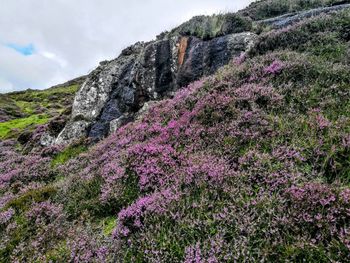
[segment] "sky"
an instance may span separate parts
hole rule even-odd
[[[196,15],[235,11],[243,8],[253,1],[249,0],[111,0],[0,0],[0,93],[29,89],[44,89],[90,72],[98,65],[99,61],[111,59],[117,57],[122,49],[138,41],[148,41],[153,39],[161,32],[172,29]]]

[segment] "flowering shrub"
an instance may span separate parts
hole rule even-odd
[[[167,189],[160,192],[157,192],[151,195],[139,198],[135,203],[124,209],[119,212],[117,221],[118,225],[114,233],[114,237],[125,237],[129,235],[133,230],[143,227],[142,218],[147,214],[161,214],[165,212],[168,204],[172,202],[180,199],[180,196],[171,189]]]
[[[328,242],[330,239],[338,237],[344,233],[343,225],[350,221],[349,207],[350,209],[350,190],[346,189],[340,192],[333,189],[328,186],[317,183],[309,183],[303,186],[293,186],[286,190],[286,193],[290,202],[290,221],[288,225],[296,228],[296,231],[305,231],[309,233],[312,243]]]
[[[274,75],[280,73],[284,67],[283,63],[281,61],[275,60],[277,61],[273,61],[272,64],[265,68],[264,71],[266,74],[270,74]]]
[[[61,207],[48,202],[34,203],[30,210],[22,217],[23,222],[19,224],[16,222],[7,226],[6,233],[4,241],[10,241],[12,237],[19,233],[30,235],[28,240],[24,240],[18,243],[12,253],[11,258],[14,261],[24,261],[29,257],[41,261],[45,261],[46,259],[45,253],[51,248],[55,247],[57,241],[65,237],[66,233],[66,219]]]
[[[15,213],[15,211],[11,208],[3,212],[0,212],[0,225],[3,225],[7,223],[12,218]]]
[[[98,233],[96,231],[90,224],[84,224],[80,223],[74,230],[69,233],[69,241],[67,242],[67,246],[69,249],[70,254],[68,256],[70,262],[110,262],[113,257],[113,250],[110,243],[109,239],[106,239]]]
[[[199,263],[203,262],[202,259],[200,245],[198,242],[195,247],[191,246],[192,247],[187,247],[185,251],[186,254],[184,263]]]
[[[142,190],[155,189],[168,185],[172,178],[174,173],[181,162],[181,158],[176,152],[170,145],[162,145],[149,143],[151,144],[144,144],[146,145],[137,144],[129,148],[128,152],[130,163],[130,167],[139,177],[139,185]]]

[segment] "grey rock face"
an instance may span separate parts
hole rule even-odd
[[[296,23],[304,19],[331,12],[345,9],[350,8],[350,4],[340,4],[342,5],[338,5],[329,7],[323,7],[306,11],[303,11],[295,13],[287,14],[277,17],[269,19],[258,21],[259,24],[268,25],[269,25],[275,28],[282,28]]]
[[[89,75],[87,80],[84,83],[82,87],[78,92],[73,103],[72,116],[72,120],[82,119],[89,121],[95,120],[100,113],[106,102],[112,89],[114,84],[122,81],[127,82],[126,75],[134,64],[139,52],[141,51],[141,44],[136,44],[133,48],[132,53],[128,54],[123,54],[116,59],[109,62],[103,63]]]
[[[79,138],[84,137],[87,135],[86,131],[90,124],[89,122],[82,120],[78,121],[72,121],[67,124],[61,133],[60,133],[55,141],[55,144],[64,144],[72,141]]]
[[[90,74],[77,94],[73,104],[72,114],[69,122],[54,142],[58,144],[68,143],[80,137],[87,136],[98,140],[113,132],[121,126],[139,117],[143,107],[147,102],[157,100],[171,96],[178,89],[203,76],[211,74],[220,67],[227,64],[233,57],[237,56],[251,47],[257,37],[254,33],[243,33],[231,34],[206,40],[193,36],[183,36],[176,33],[166,34],[154,41],[147,43],[138,43],[124,50],[118,58],[111,61],[103,62]]]
[[[243,52],[249,49],[256,39],[256,35],[252,33],[238,33],[216,38],[208,41],[203,41],[194,37],[187,38],[186,51],[184,57],[183,62],[178,71],[177,78],[176,77],[178,87],[185,86],[191,82],[203,76],[212,74],[221,67],[227,64],[233,57],[237,57]]]
[[[40,141],[40,145],[43,146],[48,147],[46,146],[50,146],[55,143],[55,138],[48,133],[45,133],[41,136]]]

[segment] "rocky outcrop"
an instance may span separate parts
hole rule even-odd
[[[171,96],[178,89],[201,77],[214,73],[218,68],[227,64],[233,57],[237,56],[251,47],[257,37],[254,33],[245,32],[204,39],[197,36],[183,35],[180,30],[165,34],[154,41],[146,43],[138,43],[124,50],[118,58],[111,61],[102,62],[88,77],[76,95],[70,120],[56,140],[57,144],[67,143],[82,136],[88,136],[98,140],[104,137],[126,123],[135,119],[146,102],[157,100]],[[229,27],[224,22],[222,26]]]
[[[277,17],[269,19],[263,20],[257,22],[258,24],[267,25],[271,26],[275,28],[281,28],[289,26],[298,22],[304,19],[316,16],[321,14],[325,14],[330,12],[337,11],[344,9],[350,8],[350,4],[340,4],[335,6],[327,7],[323,7],[315,9],[304,11],[293,13],[287,14]]]
[[[186,85],[202,76],[213,74],[219,68],[228,63],[234,57],[238,56],[243,52],[250,48],[256,37],[256,35],[252,33],[240,33],[238,34],[231,34],[226,36],[215,38],[209,41],[203,41],[194,37],[186,37],[185,40],[186,51],[183,59],[179,56],[179,67],[177,72],[176,81],[177,87],[185,86]]]
[[[114,60],[101,62],[99,66],[87,76],[85,81],[75,98],[70,119],[54,142],[58,144],[68,143],[80,137],[88,136],[97,140],[101,139],[125,124],[138,118],[143,110],[148,107],[150,102],[169,97],[179,88],[187,85],[191,82],[200,78],[211,74],[237,56],[250,49],[257,38],[255,34],[249,32],[253,27],[251,19],[237,14],[227,14],[215,16],[198,16],[181,25],[170,32],[165,32],[158,36],[156,40],[146,43],[140,42],[123,50],[120,56]],[[261,25],[279,28],[287,26],[306,18],[350,7],[350,4],[342,4],[335,6],[318,8],[311,10],[288,14],[274,18],[254,22]]]

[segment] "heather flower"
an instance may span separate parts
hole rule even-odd
[[[301,152],[295,149],[285,146],[281,146],[276,148],[274,148],[272,154],[273,156],[281,161],[291,161],[300,162],[305,161],[305,159],[302,155]]]
[[[350,229],[348,228],[344,228],[340,230],[340,234],[339,236],[341,241],[346,247],[350,252]]]
[[[272,62],[269,66],[264,69],[265,74],[270,74],[275,75],[279,73],[284,69],[284,65],[283,62],[279,61],[280,60],[276,60]]]
[[[320,130],[322,130],[331,126],[331,122],[326,119],[323,115],[319,114],[316,117],[316,121]]]
[[[272,87],[267,87],[254,84],[247,84],[249,85],[244,85],[234,90],[234,94],[238,103],[240,107],[244,106],[244,103],[250,105],[249,109],[253,109],[259,107],[271,109],[273,108],[277,108],[281,105],[283,97]]]
[[[157,214],[159,215],[165,213],[169,204],[180,199],[180,195],[171,189],[167,189],[160,192],[156,192],[150,195],[139,198],[136,202],[124,209],[119,212],[117,221],[118,223],[113,235],[115,238],[120,237],[126,237],[134,231],[143,227],[143,218],[148,214]]]
[[[350,204],[350,189],[346,189],[342,191],[341,191],[339,195],[339,196],[341,200],[344,204]]]
[[[12,218],[15,213],[15,211],[14,210],[10,208],[11,209],[5,210],[7,211],[0,212],[0,225],[2,225],[8,223],[11,218]]]
[[[45,261],[46,259],[45,253],[56,246],[58,241],[62,240],[66,235],[66,218],[61,205],[56,205],[48,201],[34,204],[25,214],[25,218],[27,221],[27,227],[30,234],[31,232],[29,239],[20,241],[13,251],[11,257],[12,261],[25,261],[25,259],[29,257],[39,261]],[[8,230],[11,237],[12,230]],[[15,228],[13,228],[14,232]]]
[[[137,144],[129,148],[128,153],[129,157],[128,157],[131,169],[134,170],[139,177],[139,184],[141,189],[153,189],[157,186],[165,187],[169,183],[174,180],[173,175],[174,170],[178,167],[181,161],[181,156],[169,145],[163,145],[155,143],[149,143],[145,144]]]
[[[115,163],[107,163],[102,169],[102,177],[104,180],[104,184],[102,185],[101,194],[101,200],[102,202],[106,202],[114,197],[116,197],[115,194],[116,193],[118,197],[118,182],[125,177],[125,170],[119,165]]]
[[[350,147],[350,134],[349,134],[345,136],[344,136],[342,140],[342,144],[344,148],[349,149]]]
[[[240,52],[242,53],[237,57],[236,57],[234,61],[236,65],[240,65],[246,60],[247,56],[248,55],[244,52]]]
[[[310,231],[317,242],[324,240],[330,237],[337,237],[342,229],[338,227],[342,225],[343,220],[349,220],[350,218],[348,197],[348,188],[340,193],[338,193],[328,186],[317,183],[309,183],[302,186],[293,186],[286,190],[286,194],[290,199],[290,207],[291,211],[290,218],[293,221],[289,223],[290,228],[296,225],[302,227],[306,231]]]
[[[108,260],[111,256],[112,251],[111,250],[108,243],[103,241],[103,237],[96,237],[96,232],[95,234],[89,226],[84,226],[84,228],[79,228],[72,233],[73,238],[68,241],[68,246],[70,250],[70,262],[109,262]]]
[[[9,192],[8,192],[4,194],[0,197],[0,209],[1,209],[6,206],[7,203],[15,197],[15,195],[13,193]]]
[[[185,259],[184,263],[200,263],[204,262],[202,259],[200,245],[198,242],[195,246],[191,246],[186,248],[185,253]]]
[[[207,154],[202,153],[202,154],[193,155],[188,159],[186,167],[186,176],[184,182],[189,185],[196,181],[196,185],[200,185],[204,183],[208,183],[214,187],[216,185],[220,185],[223,181],[228,179],[231,177],[236,175],[236,173],[232,171],[230,166],[227,161]]]

